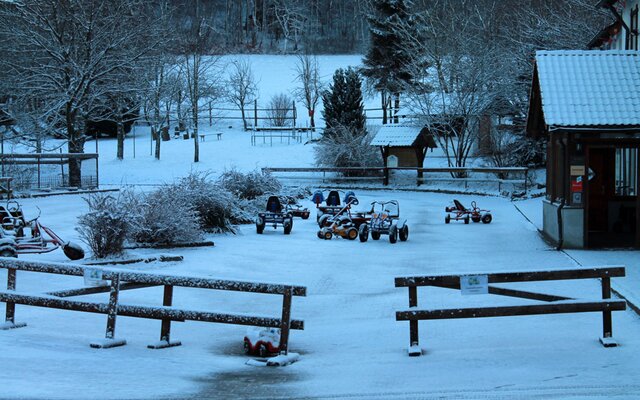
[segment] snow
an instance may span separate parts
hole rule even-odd
[[[612,278],[613,289],[634,295],[640,286],[640,251],[556,251],[540,238],[542,199],[512,202],[505,198],[455,194],[464,205],[476,200],[495,217],[490,224],[444,224],[443,211],[453,198],[452,194],[385,189],[379,190],[355,190],[363,209],[373,201],[398,200],[411,231],[408,242],[321,240],[316,237],[315,206],[308,198],[300,202],[313,212],[308,220],[296,219],[290,236],[267,226],[263,235],[256,235],[254,225],[242,225],[236,235],[207,235],[216,247],[173,249],[172,253],[185,257],[182,262],[151,262],[108,268],[136,272],[255,282],[290,283],[307,287],[307,297],[293,297],[291,318],[305,321],[305,330],[291,330],[288,349],[300,359],[284,368],[256,368],[242,350],[246,327],[189,321],[171,324],[171,340],[181,340],[182,346],[151,350],[146,345],[159,342],[160,321],[118,316],[115,338],[125,338],[128,345],[107,349],[92,349],[89,344],[105,338],[106,315],[16,305],[16,321],[29,323],[26,327],[0,331],[0,345],[5,373],[0,376],[0,398],[59,399],[244,398],[370,398],[393,399],[446,398],[580,398],[593,397],[631,399],[640,397],[638,354],[640,350],[640,319],[632,310],[613,312],[613,337],[620,346],[606,349],[601,344],[602,314],[594,313],[424,321],[419,322],[421,357],[408,357],[409,323],[395,321],[395,312],[408,307],[408,290],[394,287],[394,277],[405,276],[560,269],[621,264],[627,267],[627,278]],[[163,143],[161,161],[149,155],[149,135],[141,127],[136,130],[136,159],[133,155],[133,135],[127,138],[124,162],[115,159],[115,140],[100,139],[100,177],[105,186],[118,187],[124,184],[157,185],[184,176],[192,170],[211,170],[215,175],[233,166],[245,172],[264,166],[311,166],[313,158],[313,144],[250,145],[250,135],[237,128],[225,130],[224,139],[201,142],[201,163],[193,164],[193,142],[178,140]],[[282,296],[176,287],[173,304],[175,308],[211,310],[237,315],[264,315],[280,319]],[[27,219],[42,209],[41,221],[65,240],[80,242],[75,226],[78,217],[88,209],[81,195],[21,199]],[[533,301],[490,295],[463,296],[457,291],[431,287],[418,289],[418,309],[537,304]],[[596,280],[503,284],[507,287],[579,298],[600,299],[600,283]],[[17,271],[17,291],[39,293],[84,287],[83,277]],[[158,307],[162,304],[162,286],[120,292],[121,303]],[[282,67],[277,57],[264,57],[263,81],[273,91],[290,82],[275,73],[272,84],[266,80],[267,72]],[[61,250],[47,254],[23,256],[19,259],[67,263]],[[137,248],[126,255],[132,258],[156,258],[166,250]],[[109,293],[81,296],[77,301],[106,302]],[[8,272],[0,268],[0,282],[6,282]],[[443,161],[436,158],[430,160],[434,166]],[[357,61],[356,55],[343,60]]]

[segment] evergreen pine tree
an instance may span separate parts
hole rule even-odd
[[[348,70],[339,69],[334,73],[333,82],[326,91],[322,95],[324,107],[323,114],[326,124],[325,133],[325,137],[331,137],[338,128],[346,128],[355,136],[365,134],[365,120],[362,90],[362,82],[358,72],[351,68],[346,69]]]
[[[395,100],[395,107],[399,108],[399,96],[406,84],[410,83],[413,77],[408,68],[412,60],[411,55],[403,45],[403,40],[396,30],[400,27],[404,30],[415,30],[408,9],[411,4],[410,0],[372,0],[372,11],[368,16],[371,38],[371,44],[368,52],[363,60],[362,74],[373,83],[374,88],[382,93],[382,107],[384,111],[383,123],[386,123],[386,111],[392,96]]]

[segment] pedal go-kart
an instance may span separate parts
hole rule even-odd
[[[72,260],[78,260],[84,258],[84,250],[77,244],[70,242],[65,242],[49,228],[39,223],[40,209],[37,217],[31,220],[26,220],[20,204],[15,201],[8,201],[6,205],[0,205],[0,256],[7,257],[17,257],[18,254],[35,254],[48,253],[61,248],[66,256]]]
[[[409,232],[409,228],[405,219],[400,219],[400,214],[399,203],[395,200],[383,202],[374,201],[370,204],[372,205],[371,212],[372,216],[370,222],[361,225],[359,229],[359,238],[361,242],[367,242],[370,232],[372,240],[378,240],[384,234],[388,235],[390,244],[396,243],[398,239],[403,242],[408,240]]]
[[[476,223],[481,222],[485,224],[491,223],[492,219],[492,215],[489,210],[481,209],[478,207],[475,201],[471,201],[471,208],[464,207],[459,201],[454,199],[453,201],[453,205],[445,207],[446,214],[445,219],[445,223],[449,224],[451,220],[459,221],[462,220],[466,224],[468,224],[470,220]]]
[[[288,204],[285,206],[286,212],[290,213],[293,217],[299,217],[304,220],[308,219],[310,216],[310,210],[307,208],[299,204]]]
[[[318,238],[328,240],[330,240],[334,235],[351,240],[355,240],[358,236],[358,227],[347,211],[353,205],[358,205],[358,199],[354,196],[350,196],[346,198],[346,205],[334,215],[325,214],[321,219],[321,227],[317,234]]]
[[[317,223],[320,228],[328,226],[332,223],[331,218],[335,216],[342,215],[348,216],[358,229],[361,224],[369,221],[371,217],[368,212],[353,211],[351,206],[359,203],[353,191],[346,192],[344,198],[344,205],[340,205],[340,200],[338,191],[331,191],[327,198],[326,204],[338,204],[321,206],[323,195],[322,191],[317,191],[314,195],[312,199],[316,204],[318,209],[317,218]],[[355,202],[351,201],[355,198]]]
[[[276,328],[259,328],[253,327],[248,329],[244,338],[244,350],[247,355],[254,355],[262,358],[279,354],[280,329]]]
[[[291,233],[293,222],[293,214],[285,210],[284,210],[279,198],[276,196],[270,196],[267,201],[266,210],[267,211],[259,213],[256,219],[256,230],[257,234],[262,234],[267,224],[272,226],[275,230],[279,225],[283,226],[284,234],[287,235]]]

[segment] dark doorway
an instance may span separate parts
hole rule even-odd
[[[636,246],[638,242],[637,215],[638,191],[636,174],[628,174],[628,171],[637,171],[637,149],[615,148],[611,147],[595,148],[591,147],[589,151],[588,158],[587,219],[587,247],[631,247]]]

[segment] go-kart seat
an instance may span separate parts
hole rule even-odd
[[[453,201],[456,209],[459,211],[466,211],[466,209],[462,204],[462,203],[455,199]]]
[[[326,201],[326,205],[329,206],[339,206],[340,204],[340,197],[338,192],[336,191],[331,191],[328,195]]]
[[[266,208],[267,212],[278,213],[282,212],[282,206],[280,201],[278,197],[276,196],[270,196],[268,199]]]

